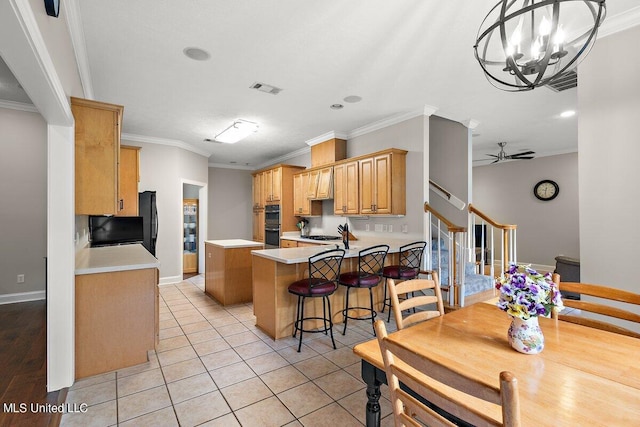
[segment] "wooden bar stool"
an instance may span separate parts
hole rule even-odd
[[[382,276],[385,278],[383,307],[380,312],[384,312],[385,308],[389,307],[387,323],[390,321],[391,313],[391,300],[387,292],[387,283],[389,278],[395,281],[401,281],[414,279],[418,276],[421,266],[423,254],[427,243],[424,241],[418,241],[403,246],[399,248],[399,264],[387,266],[383,268]]]
[[[289,293],[298,296],[296,315],[293,337],[296,337],[297,332],[300,332],[298,351],[300,353],[302,340],[303,332],[313,333],[322,332],[330,334],[334,350],[336,347],[332,332],[333,324],[329,296],[333,294],[337,288],[336,282],[344,255],[346,250],[340,249],[331,249],[309,257],[308,263],[309,277],[292,283],[288,288]],[[304,317],[304,303],[306,298],[316,298],[320,296],[323,300],[323,317],[316,316]],[[319,320],[323,321],[323,327],[314,329],[304,329],[304,322],[308,320]]]
[[[361,250],[358,256],[358,270],[340,274],[338,280],[338,284],[346,287],[345,309],[343,311],[344,324],[343,335],[346,333],[347,323],[347,319],[366,320],[371,319],[372,323],[372,328],[377,314],[374,309],[372,289],[380,283],[385,259],[389,249],[389,245],[377,245]],[[349,307],[349,292],[351,288],[369,288],[370,307]],[[354,309],[363,310],[370,312],[370,316],[362,317],[349,316],[349,310],[356,310]]]

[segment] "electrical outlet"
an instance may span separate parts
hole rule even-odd
[[[371,224],[367,223],[365,225],[365,231],[370,231],[370,225]]]
[[[375,232],[382,232],[383,230],[383,225],[381,224],[375,224]]]
[[[24,283],[25,281],[25,275],[23,274],[18,274],[17,277],[17,283]]]
[[[388,227],[388,232],[393,232],[393,226],[390,224]]]
[[[408,233],[408,226],[409,225],[405,224],[403,225],[402,226],[402,232],[404,233]]]

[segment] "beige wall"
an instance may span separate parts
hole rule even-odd
[[[547,265],[555,265],[555,256],[563,255],[575,258],[580,258],[579,235],[578,194],[578,153],[573,153],[528,160],[512,161],[473,168],[473,204],[480,210],[501,223],[517,224],[517,262]],[[533,193],[534,184],[544,179],[550,179],[558,183],[560,190],[558,197],[551,201],[544,202],[537,199]]]
[[[156,251],[156,256],[160,262],[160,283],[169,283],[181,280],[182,274],[183,222],[182,211],[183,183],[206,185],[208,178],[207,174],[208,166],[206,157],[194,153],[177,147],[147,143],[131,142],[123,139],[123,145],[137,146],[142,147],[140,153],[140,176],[139,191],[156,191],[159,227]],[[201,205],[201,214],[207,216],[202,211]]]
[[[228,239],[236,238],[252,240],[252,180],[251,171],[245,170],[218,168],[208,168],[209,186],[208,233],[207,240]]]
[[[429,178],[466,203],[470,199],[469,188],[470,177],[469,172],[469,151],[470,145],[468,128],[459,123],[436,116],[431,116],[430,121],[429,152],[429,163],[430,173]],[[429,204],[446,218],[455,224],[463,227],[467,227],[467,210],[460,210],[438,195],[430,191]]]
[[[579,143],[580,223],[581,281],[600,283],[640,292],[640,282],[635,277],[639,251],[640,231],[638,224],[638,213],[640,209],[640,192],[638,184],[638,161],[640,157],[638,122],[640,115],[640,85],[637,80],[640,73],[640,53],[637,46],[640,39],[640,25],[626,31],[598,40],[589,55],[581,64],[579,70],[578,102],[579,108]]]
[[[47,238],[47,126],[40,114],[0,108],[0,145],[2,152],[0,160],[0,227],[0,303],[3,295],[39,291],[45,291],[45,262]],[[16,284],[17,274],[25,274],[25,284]],[[38,297],[43,299],[44,293]]]

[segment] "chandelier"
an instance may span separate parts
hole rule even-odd
[[[586,56],[595,42],[597,31],[605,16],[605,0],[501,0],[490,11],[481,24],[474,50],[475,55],[487,78],[495,86],[506,91],[524,91],[548,84],[577,66],[580,58]]]

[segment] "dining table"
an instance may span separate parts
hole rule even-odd
[[[521,354],[510,346],[506,335],[512,318],[493,304],[477,303],[398,331],[388,333],[388,339],[410,350],[473,376],[486,383],[499,387],[499,374],[503,371],[512,371],[518,382],[522,426],[640,426],[640,340],[610,332],[540,316],[539,323],[546,341],[543,351],[538,354]],[[366,426],[380,426],[380,386],[387,382],[378,341],[374,339],[356,345],[352,351],[362,359],[362,377],[367,385]]]

